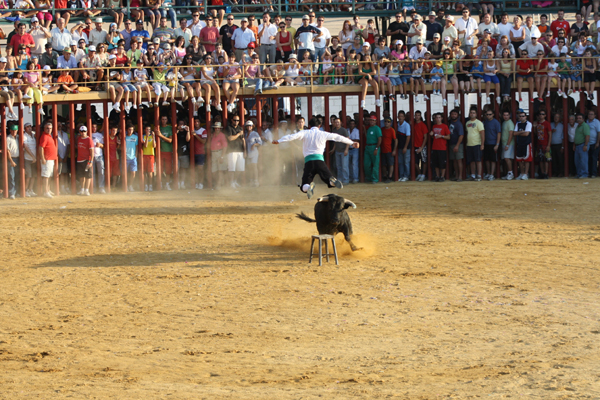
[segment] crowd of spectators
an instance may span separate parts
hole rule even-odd
[[[105,31],[105,20],[92,8],[82,11],[83,21],[68,29],[67,22],[75,12],[60,12],[54,18],[42,9],[31,15],[30,26],[18,20],[7,37],[6,56],[0,57],[0,96],[6,100],[8,119],[17,119],[14,107],[36,106],[44,116],[44,97],[49,93],[75,93],[89,91],[107,91],[115,114],[125,111],[129,122],[130,112],[139,108],[145,112],[174,103],[183,110],[189,98],[197,121],[188,122],[187,115],[174,122],[178,127],[193,126],[182,138],[195,137],[196,125],[202,126],[205,113],[213,113],[214,131],[233,126],[240,110],[238,96],[241,87],[252,87],[256,95],[284,86],[307,85],[357,85],[363,112],[368,91],[372,87],[377,107],[402,99],[429,100],[429,96],[441,96],[443,105],[447,105],[447,87],[454,93],[454,106],[459,107],[461,94],[478,92],[486,106],[496,101],[503,106],[512,100],[512,86],[516,83],[515,101],[523,102],[522,83],[528,82],[529,102],[544,101],[556,87],[559,96],[567,98],[575,92],[583,92],[589,101],[593,101],[598,70],[598,37],[599,13],[577,13],[574,21],[566,21],[562,10],[552,22],[544,13],[536,26],[531,17],[500,15],[500,23],[493,22],[493,8],[483,8],[479,23],[470,14],[472,7],[452,6],[461,16],[447,15],[444,9],[429,12],[426,19],[409,6],[399,10],[385,32],[380,32],[372,18],[364,26],[358,14],[344,22],[341,31],[333,35],[326,27],[325,16],[310,9],[297,25],[292,18],[267,12],[242,18],[238,26],[233,15],[217,9],[205,16],[191,3],[191,20],[179,15],[163,2],[150,3],[149,8],[132,8],[132,19],[109,14],[115,19]],[[150,117],[141,134],[132,121],[127,129],[143,148],[146,182],[154,179],[152,168],[157,162],[151,158],[158,142],[163,154],[170,154],[168,135],[152,125]],[[261,127],[251,137],[255,124],[236,133],[244,142],[235,153],[260,153],[270,130]],[[437,177],[443,179],[440,154],[432,153],[430,159],[421,149],[416,178],[423,180],[428,159],[438,166]],[[484,170],[480,164],[468,162],[469,178],[476,180],[495,176],[492,165]],[[243,169],[239,155],[216,165],[216,183],[224,181],[218,171]],[[366,174],[374,182],[378,178],[379,153],[365,156]],[[89,168],[83,168],[85,177],[95,172],[100,177],[105,164],[96,162],[104,152],[94,148]],[[357,180],[358,159],[344,149],[349,161],[348,179],[341,178],[345,183]],[[589,174],[595,175],[598,147],[595,140],[584,152],[589,155]],[[217,140],[215,150],[224,153],[216,160],[226,160],[235,141]],[[219,121],[222,98],[232,121]],[[434,134],[433,144],[448,140],[445,130]],[[165,180],[165,188],[185,186],[184,181]],[[339,128],[360,131],[353,118],[346,118],[348,126]],[[407,161],[396,152],[392,158],[404,167]],[[234,186],[241,181],[233,174],[227,184]],[[137,152],[126,162],[133,170]],[[273,119],[270,111],[262,121],[271,125]],[[407,128],[386,126],[385,122],[380,126],[401,132]],[[257,173],[245,181],[257,185]],[[558,177],[563,169],[556,165],[552,174]],[[400,172],[400,180],[408,178],[405,167]],[[547,169],[541,168],[537,176],[548,176]],[[247,118],[256,115],[246,106]],[[390,164],[390,155],[385,155],[384,165]],[[520,171],[516,178],[527,176],[527,171]],[[456,180],[462,178],[457,164]],[[87,181],[80,184],[85,195]],[[363,134],[376,135],[376,128]],[[578,168],[578,176],[588,175]],[[392,177],[389,167],[384,176]],[[345,165],[343,156],[337,164]]]

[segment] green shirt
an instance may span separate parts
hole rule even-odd
[[[380,127],[375,125],[368,128],[366,134],[366,145],[377,145],[378,141],[378,138],[382,137],[382,132],[380,128]]]
[[[161,152],[171,152],[173,151],[173,147],[172,143],[170,143],[164,140],[161,140],[160,145]],[[164,127],[161,126],[160,129],[161,134],[166,137],[171,138],[172,136],[172,125],[168,125]]]
[[[576,145],[580,145],[585,143],[585,136],[590,136],[590,129],[588,124],[584,122],[584,123],[580,124],[576,129],[574,139],[574,144]]]
[[[502,146],[506,146],[508,143],[509,136],[511,131],[514,131],[514,125],[513,121],[509,119],[508,121],[504,121],[502,125],[502,133],[501,138]]]
[[[165,82],[166,70],[161,71],[157,69],[154,69],[153,72],[153,78],[155,82],[155,83],[164,84],[165,84]]]

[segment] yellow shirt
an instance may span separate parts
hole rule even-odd
[[[155,150],[153,142],[154,142],[154,136],[147,136],[144,133],[143,138],[147,142],[143,144],[143,155],[155,155]]]
[[[482,122],[477,119],[473,121],[469,120],[465,123],[467,130],[467,146],[477,146],[482,144],[480,131],[484,131],[484,126]]]

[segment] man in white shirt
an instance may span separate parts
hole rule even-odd
[[[459,37],[458,38],[462,43],[461,49],[462,48],[466,55],[472,55],[473,39],[478,33],[478,24],[474,18],[470,17],[470,13],[468,9],[462,9],[462,18],[460,18],[456,21],[455,26],[458,32]]]
[[[509,17],[507,13],[503,13],[501,17],[501,23],[498,24],[499,33],[501,38],[502,36],[506,36],[510,43],[510,32],[513,27],[513,24],[509,22]],[[500,40],[497,41],[500,42]]]
[[[263,13],[263,23],[258,26],[258,38],[260,43],[259,52],[259,58],[261,64],[267,63],[267,57],[269,64],[274,64],[276,55],[276,37],[278,30],[277,26],[271,23],[269,13]]]
[[[324,25],[324,17],[320,15],[317,19],[317,23],[316,27],[321,31],[322,35],[316,38],[314,42],[315,52],[315,56],[318,62],[322,62],[322,58],[331,41],[331,36],[330,32]]]
[[[184,17],[178,22],[180,23],[180,27],[174,30],[176,31],[174,31],[176,39],[177,38],[181,35],[184,39],[184,46],[186,49],[190,42],[192,36],[192,32],[191,31],[187,26],[187,21]]]
[[[106,43],[106,39],[108,34],[105,30],[102,29],[102,25],[103,21],[102,18],[97,18],[95,21],[95,29],[90,30],[89,37],[89,43],[92,45],[97,46],[101,43]]]
[[[536,35],[538,39],[539,38],[541,37],[541,33],[536,25],[533,24],[533,19],[531,16],[527,16],[525,21],[525,25],[524,27],[526,36],[525,38],[525,42],[529,41],[533,35]]]
[[[45,46],[48,41],[52,36],[49,30],[40,24],[37,17],[31,18],[31,23],[32,27],[28,33],[32,36],[35,44],[35,48],[30,49],[32,55],[40,56],[45,50]]]
[[[233,32],[231,39],[234,45],[236,57],[237,60],[242,60],[243,58],[244,52],[247,48],[249,43],[256,41],[254,34],[248,27],[248,19],[244,17],[241,21],[241,26]]]
[[[53,28],[50,32],[52,37],[51,40],[53,50],[61,54],[65,47],[69,47],[71,42],[72,38],[70,31],[65,27],[65,21],[62,17],[57,20],[57,27]]]
[[[200,30],[206,26],[205,22],[200,20],[200,15],[198,11],[194,11],[192,15],[192,21],[187,22],[187,26],[191,31],[193,36],[200,36]]]
[[[518,48],[521,50],[526,50],[529,58],[536,58],[537,56],[538,51],[540,51],[544,52],[544,48],[542,44],[538,42],[538,40],[539,36],[533,35],[532,34],[531,39],[531,40],[524,43]]]
[[[492,21],[490,14],[485,14],[483,17],[483,21],[479,23],[477,36],[480,40],[483,36],[483,33],[486,29],[490,31],[491,37],[495,39],[500,43],[500,31],[497,24]]]
[[[414,47],[412,47],[409,53],[409,58],[415,60],[419,59],[423,59],[426,53],[427,53],[427,49],[424,45],[424,43],[422,39],[418,38],[416,43]]]
[[[424,44],[426,37],[427,27],[422,21],[422,17],[418,14],[413,14],[413,20],[410,26],[409,30],[407,34],[407,41],[410,49],[411,48],[416,45],[418,39],[421,38]]]
[[[338,180],[334,177],[325,163],[323,154],[328,140],[349,144],[354,148],[359,148],[359,143],[337,134],[321,131],[318,127],[320,122],[314,117],[309,120],[309,129],[300,131],[289,135],[284,136],[271,143],[276,144],[297,140],[303,140],[303,152],[305,160],[304,171],[300,187],[302,192],[307,194],[309,199],[313,197],[315,185],[313,181],[314,177],[318,174],[322,180],[329,188],[334,187],[341,189],[343,186],[342,182]]]
[[[105,192],[105,168],[103,152],[104,142],[104,134],[101,132],[97,132],[98,124],[92,124],[92,129],[94,132],[92,135],[92,139],[94,143],[94,170],[96,177],[98,180],[99,193],[104,194]]]

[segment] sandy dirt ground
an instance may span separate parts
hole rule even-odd
[[[123,194],[0,201],[2,259],[0,267],[0,399],[36,398],[47,399],[253,399],[372,398],[431,399],[459,398],[600,399],[600,306],[598,301],[600,257],[600,180],[560,180],[551,181],[351,185],[340,192],[359,206],[350,212],[361,251],[353,254],[338,236],[340,263],[308,264],[309,236],[317,231],[314,225],[293,218],[299,210],[312,214],[313,204],[293,187],[212,191],[183,191]],[[330,191],[320,184],[316,191],[320,196]]]

